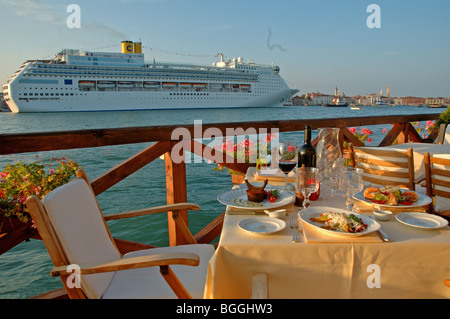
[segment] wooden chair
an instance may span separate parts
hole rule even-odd
[[[414,176],[414,166],[413,153],[411,148],[404,150],[395,150],[383,149],[375,147],[354,147],[352,143],[349,143],[349,152],[350,166],[355,167],[362,168],[364,171],[363,179],[377,185],[396,185],[405,187],[412,190],[415,190]]]
[[[427,195],[433,198],[433,203],[429,205],[428,212],[434,213],[443,217],[450,221],[450,155],[435,155],[433,156],[426,152],[424,156],[425,172],[425,176]]]
[[[42,199],[32,196],[27,199],[27,206],[54,264],[51,275],[60,277],[69,297],[75,298],[202,298],[206,279],[208,263],[215,250],[212,245],[196,244],[139,250],[121,254],[112,237],[86,175],[83,171],[78,171],[76,179],[54,190]],[[187,225],[177,216],[176,211],[181,209],[198,210],[199,206],[192,204],[175,204],[121,214],[117,216],[107,216],[111,219],[173,211],[177,225]],[[190,234],[186,226],[183,233]]]

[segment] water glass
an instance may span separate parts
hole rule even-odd
[[[364,189],[363,174],[363,169],[350,167],[346,167],[341,169],[341,187],[345,190],[346,198],[347,196],[346,205],[347,209],[351,211],[353,210],[354,204],[353,198],[354,194],[363,190]]]

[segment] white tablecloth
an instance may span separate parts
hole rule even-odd
[[[450,278],[450,227],[434,230],[424,230],[401,224],[395,218],[389,221],[379,222],[386,233],[392,237],[393,242],[355,240],[354,242],[338,242],[306,243],[303,234],[300,242],[291,242],[293,230],[288,227],[277,233],[269,235],[256,235],[248,233],[237,226],[240,220],[261,215],[236,215],[226,214],[218,249],[210,262],[204,298],[247,298],[251,296],[252,276],[259,273],[268,273],[269,298],[450,298],[450,289],[444,285],[444,279]],[[344,209],[344,197],[332,197],[323,192],[319,201],[313,202],[313,206],[330,206]],[[373,286],[380,283],[380,287]]]

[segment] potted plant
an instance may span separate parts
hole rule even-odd
[[[52,159],[51,164],[43,164],[43,160],[27,163],[21,160],[13,164],[8,164],[0,174],[0,233],[7,233],[22,223],[28,223],[31,219],[26,204],[26,200],[28,196],[35,195],[42,198],[52,190],[68,182],[79,167],[77,163],[65,157],[57,159]],[[54,162],[57,163],[56,168]]]
[[[244,139],[238,143],[231,139],[226,139],[224,143],[217,145],[214,149],[221,151],[225,154],[234,158],[239,163],[245,163],[251,166],[256,166],[262,160],[267,163],[267,157],[270,156],[271,144],[272,139],[276,138],[276,134],[268,134],[256,140],[249,138]],[[222,163],[218,163],[217,167],[213,170],[224,171],[228,170],[228,173],[231,174],[233,184],[240,184],[244,182],[244,176],[243,174],[232,169],[227,169]]]

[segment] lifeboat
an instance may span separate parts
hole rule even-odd
[[[176,83],[166,82],[164,82],[163,85],[163,87],[170,88],[172,88],[176,86]]]
[[[90,88],[95,87],[95,81],[79,81],[79,86],[85,88]]]
[[[246,91],[250,90],[250,85],[248,84],[242,84],[239,86],[242,91]]]
[[[127,88],[134,87],[134,82],[128,81],[119,81],[118,84],[119,87],[125,87]]]
[[[144,87],[147,88],[152,88],[154,89],[159,88],[160,84],[160,82],[144,82]]]
[[[115,82],[113,81],[98,81],[97,84],[98,87],[101,88],[108,88],[115,87]]]
[[[193,86],[195,88],[205,88],[206,86],[206,84],[204,83],[194,83]]]
[[[192,84],[190,83],[180,83],[180,88],[188,88],[192,87]]]

